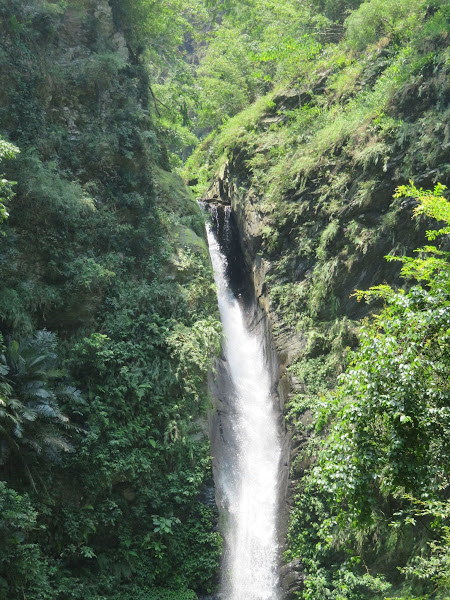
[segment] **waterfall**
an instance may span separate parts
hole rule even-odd
[[[226,549],[224,558],[221,597],[225,600],[277,600],[278,581],[277,566],[278,560],[277,527],[278,499],[277,494],[278,472],[281,453],[280,442],[277,430],[277,417],[271,392],[270,375],[264,360],[263,341],[249,331],[245,321],[242,304],[232,291],[227,271],[227,259],[213,230],[219,230],[218,210],[225,211],[222,237],[226,240],[230,235],[230,207],[212,207],[213,224],[207,224],[207,234],[217,290],[219,309],[224,332],[224,354],[228,383],[229,439],[223,440],[228,446],[228,457],[215,472],[216,481],[227,515],[224,533]]]

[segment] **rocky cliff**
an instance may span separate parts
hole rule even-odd
[[[289,484],[282,473],[280,482],[287,505],[291,505],[303,473],[313,459],[305,453],[312,416],[309,399],[332,387],[345,361],[346,348],[356,345],[358,324],[368,313],[368,306],[352,297],[352,292],[385,282],[400,286],[398,264],[384,261],[385,254],[406,255],[421,244],[427,223],[411,221],[415,201],[393,197],[396,187],[410,179],[421,186],[431,187],[439,181],[448,184],[450,151],[448,122],[450,89],[446,71],[423,64],[419,70],[415,65],[393,87],[388,87],[390,47],[378,47],[363,59],[346,90],[337,90],[341,79],[351,74],[331,68],[315,71],[307,84],[276,92],[225,126],[200,149],[199,158],[206,157],[206,170],[215,177],[204,197],[207,202],[231,205],[235,217],[244,254],[257,302],[255,322],[265,330],[267,345],[274,355],[269,361],[280,400],[280,409],[288,424],[284,431],[286,442],[286,461],[291,467]],[[298,559],[281,569],[286,597],[292,598],[302,585],[302,564]],[[437,55],[446,48],[446,39],[438,38],[429,42]],[[363,114],[379,87],[384,95]],[[293,398],[304,407],[292,413]],[[282,518],[281,530],[285,532],[288,519]],[[323,119],[326,112],[336,116]]]

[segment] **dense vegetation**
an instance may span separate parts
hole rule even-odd
[[[386,302],[383,310],[361,327],[359,348],[350,355],[349,365],[333,395],[324,396],[316,409],[315,432],[311,434],[317,462],[301,482],[302,494],[293,510],[290,531],[290,556],[301,556],[308,573],[304,598],[318,598],[329,590],[334,598],[389,597],[424,597],[447,598],[450,584],[448,491],[450,476],[447,457],[450,443],[449,371],[450,275],[448,252],[428,246],[419,250],[420,258],[401,258],[403,277],[419,280],[407,292],[382,285],[357,294],[371,301],[380,297]],[[450,204],[442,198],[440,185],[432,192],[425,193],[411,186],[399,189],[398,195],[406,194],[420,199],[416,214],[425,214],[448,224],[440,233],[449,233]],[[437,231],[433,230],[427,234],[429,240],[437,239]]]
[[[7,172],[1,184],[0,293],[0,458],[3,481],[0,492],[0,597],[7,599],[193,598],[194,590],[206,592],[214,585],[222,540],[214,529],[214,512],[206,500],[210,482],[209,449],[203,426],[207,404],[206,376],[220,333],[201,215],[180,178],[168,172],[166,151],[149,89],[149,66],[161,61],[165,42],[176,56],[178,30],[165,30],[165,3],[114,3],[87,1],[55,2],[17,0],[0,2],[2,80],[0,118],[2,170]]]
[[[0,599],[186,600],[214,590],[221,544],[207,496],[211,484],[204,418],[207,405],[206,375],[221,336],[199,210],[175,170],[180,170],[202,197],[216,176],[224,178],[241,219],[250,205],[259,222],[252,250],[271,266],[264,284],[276,342],[288,336],[296,342],[288,367],[293,389],[287,416],[300,444],[292,472],[298,483],[290,523],[286,561],[302,559],[304,580],[294,593],[305,600],[426,599],[449,597],[449,362],[448,205],[444,199],[449,177],[449,52],[450,8],[447,0],[166,0],[0,0],[0,162],[0,365],[0,542]],[[401,258],[420,245],[427,229],[430,244],[415,258]],[[403,187],[410,180],[432,191]],[[377,313],[360,328],[360,318]]]

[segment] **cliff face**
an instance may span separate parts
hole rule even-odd
[[[149,69],[141,48],[131,45],[130,6],[105,0],[37,1],[0,1],[0,67],[3,75],[0,96],[0,135],[17,145],[21,153],[6,165],[8,179],[18,181],[0,237],[0,337],[2,408],[4,393],[11,413],[2,413],[1,456],[5,486],[0,491],[2,544],[0,598],[119,598],[137,597],[192,598],[213,588],[221,540],[214,528],[215,514],[207,499],[211,484],[208,444],[206,438],[207,372],[220,334],[213,280],[205,241],[203,218],[183,180],[168,170],[164,145],[149,103]],[[65,426],[57,428],[56,409],[46,406],[33,421],[35,405],[19,385],[21,379],[45,379],[38,408],[56,394]],[[32,347],[38,361],[21,356],[22,374],[12,376],[11,352]],[[154,24],[159,14],[145,3],[133,3]],[[38,444],[32,438],[42,427],[53,433]],[[44,367],[43,356],[51,357],[52,371]],[[61,395],[60,389],[71,389],[73,396]],[[52,397],[46,387],[56,380]],[[51,346],[40,348],[41,341],[50,340]]]
[[[289,426],[284,432],[291,471],[289,486],[281,474],[280,484],[287,504],[291,506],[301,478],[313,459],[305,452],[311,427],[313,398],[333,387],[345,361],[346,348],[356,345],[358,322],[368,314],[368,307],[351,297],[352,292],[385,282],[400,286],[398,265],[384,261],[385,254],[409,254],[423,242],[426,223],[411,221],[415,201],[392,198],[396,187],[410,180],[428,189],[439,181],[448,185],[450,152],[448,123],[450,90],[446,67],[432,68],[428,66],[409,68],[392,87],[388,87],[390,46],[373,50],[352,73],[330,68],[314,72],[307,85],[276,92],[227,125],[200,148],[199,157],[205,157],[210,174],[216,169],[213,182],[205,196],[207,202],[231,204],[258,305],[255,314],[265,314],[257,320],[265,330],[268,348],[273,348],[275,359],[270,361],[282,411]],[[287,598],[302,589],[303,573],[298,559],[283,568],[282,579]],[[445,54],[447,37],[428,41],[437,56]],[[381,97],[364,112],[379,88],[383,90]],[[346,77],[352,77],[345,90],[338,88]],[[283,518],[282,531],[286,531],[287,519]],[[293,410],[293,401],[304,407]]]

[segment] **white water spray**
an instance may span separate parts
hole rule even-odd
[[[228,473],[219,473],[217,481],[229,512],[229,521],[225,533],[227,552],[224,560],[223,593],[224,600],[276,600],[278,583],[277,566],[277,515],[278,509],[277,486],[279,464],[281,453],[280,442],[277,432],[277,419],[271,395],[269,373],[265,364],[261,340],[250,334],[245,324],[240,305],[230,289],[226,276],[226,259],[209,225],[207,225],[207,233],[217,289],[219,308],[225,336],[224,355],[228,364],[233,392],[231,402],[233,415],[232,432],[236,452]]]

